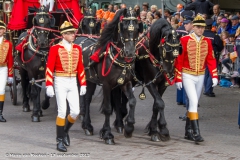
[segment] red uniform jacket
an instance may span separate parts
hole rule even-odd
[[[81,86],[86,86],[86,81],[85,74],[82,57],[82,52],[81,47],[75,44],[72,44],[72,48],[71,52],[67,53],[69,52],[64,48],[62,42],[61,42],[56,45],[55,45],[50,48],[46,71],[46,86],[52,86],[53,84],[53,72],[55,72],[55,76],[64,77],[74,77],[78,76],[78,79]]]
[[[191,34],[186,36],[184,36],[180,39],[182,46],[182,54],[177,57],[175,63],[175,74],[176,82],[182,82],[182,73],[187,73],[193,75],[201,75],[205,74],[205,69],[207,64],[208,67],[212,78],[218,78],[216,64],[216,60],[214,56],[213,48],[212,47],[211,40],[203,36],[202,37],[199,42],[196,39],[194,33]]]
[[[12,48],[12,43],[10,41],[3,39],[3,41],[0,45],[0,67],[2,67],[7,66],[8,68],[8,77],[13,77],[13,63]]]

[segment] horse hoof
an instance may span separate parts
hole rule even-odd
[[[158,135],[152,135],[151,137],[151,141],[158,142],[160,141],[160,139]]]
[[[106,139],[105,142],[106,144],[111,145],[115,145],[114,139]]]
[[[39,113],[38,111],[38,116],[41,117],[43,117],[42,111],[40,111]]]
[[[84,129],[85,133],[85,135],[90,136],[94,135],[93,134],[93,132],[88,131],[90,130]]]
[[[124,134],[125,138],[131,138],[132,137],[132,133],[126,133],[126,131],[124,129]]]
[[[84,115],[79,115],[79,120],[82,121],[83,121],[84,117]]]
[[[117,131],[117,132],[122,134],[123,132],[123,127],[115,127]]]
[[[164,142],[170,140],[170,136],[168,135],[160,135],[160,139]]]
[[[32,122],[40,122],[40,120],[39,116],[32,116]]]
[[[29,112],[32,111],[28,108],[23,108],[23,112]]]

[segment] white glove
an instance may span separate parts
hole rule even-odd
[[[86,89],[87,86],[81,86],[80,91],[80,96],[85,95],[87,90]]]
[[[182,82],[176,82],[176,86],[178,90],[181,90],[182,88]]]
[[[47,86],[46,89],[46,93],[48,97],[53,97],[55,94],[53,88],[53,86]]]
[[[216,78],[212,78],[213,85],[211,86],[213,87],[217,86],[218,83],[218,79]]]
[[[13,84],[13,77],[8,77],[7,82],[9,84]]]

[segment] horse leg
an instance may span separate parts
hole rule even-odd
[[[45,92],[45,98],[42,102],[41,104],[41,108],[44,110],[48,109],[50,105],[50,97],[47,96]]]
[[[135,117],[134,117],[136,102],[136,98],[134,96],[132,89],[132,84],[133,83],[129,82],[128,83],[122,86],[121,88],[122,90],[125,94],[128,99],[129,103],[129,113],[125,120],[124,132],[124,136],[127,138],[131,138],[132,136],[132,134],[134,130]]]
[[[30,112],[29,98],[27,92],[28,92],[29,82],[27,71],[26,71],[22,68],[20,68],[21,82],[22,88],[23,104],[23,112]]]
[[[126,95],[121,93],[123,93],[119,87],[112,90],[111,95],[112,95],[111,100],[112,105],[116,115],[116,118],[113,124],[114,124],[114,126],[118,133],[123,133],[123,129],[124,125],[123,123],[123,119],[127,114],[128,110],[127,112],[127,106],[126,106],[128,101],[126,96],[124,96]]]
[[[37,87],[38,92],[37,97],[37,105],[38,113],[39,117],[43,117],[42,110],[41,111],[40,98],[41,88],[39,87]],[[37,83],[41,86],[42,86],[42,83]]]
[[[164,113],[164,107],[165,109],[164,101],[160,107],[159,112],[160,115],[158,121],[158,125],[160,132],[160,137],[162,141],[168,141],[170,138],[169,131],[167,127],[167,124]],[[161,83],[163,84],[158,86],[158,91],[161,97],[162,97],[163,94],[167,87],[166,88],[165,83]]]
[[[32,85],[31,88],[31,96],[33,103],[33,109],[32,118],[32,122],[40,122],[39,111],[38,106],[37,106],[39,101],[38,98],[38,97],[40,93],[38,88],[36,87],[38,86]]]
[[[89,81],[87,83],[87,92],[85,96],[85,115],[82,122],[82,127],[84,130],[86,135],[93,135],[93,126],[91,125],[90,110],[90,104],[92,100],[92,97],[96,89],[96,84]]]
[[[155,84],[152,83],[148,86],[147,87],[148,89],[153,98],[154,98],[153,111],[152,117],[146,128],[147,128],[148,132],[148,135],[151,136],[151,140],[157,142],[155,141],[160,141],[160,138],[157,128],[158,127],[157,122],[158,113],[161,105],[164,105],[164,103],[161,98],[158,92]]]
[[[106,144],[115,144],[114,139],[114,137],[112,133],[111,134],[110,119],[110,115],[112,114],[111,99],[111,87],[106,83],[107,84],[103,84],[103,95],[104,95],[103,99],[102,108],[102,112],[105,116],[105,120],[102,130],[101,128],[99,135],[100,133],[100,138],[104,140]]]

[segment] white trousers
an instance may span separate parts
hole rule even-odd
[[[189,99],[189,107],[188,111],[191,112],[197,112],[198,104],[199,99],[202,91],[204,80],[204,75],[194,76],[196,75],[191,75],[186,73],[182,73],[182,79],[184,88]]]
[[[0,95],[4,95],[5,93],[5,89],[7,81],[8,72],[8,68],[6,67],[0,67]]]
[[[74,119],[76,119],[79,114],[80,111],[79,106],[79,94],[76,79],[76,77],[55,77],[54,81],[56,98],[58,107],[58,117],[62,118],[63,120],[66,116],[66,112],[67,106],[66,101],[67,99],[70,107],[70,116]]]

